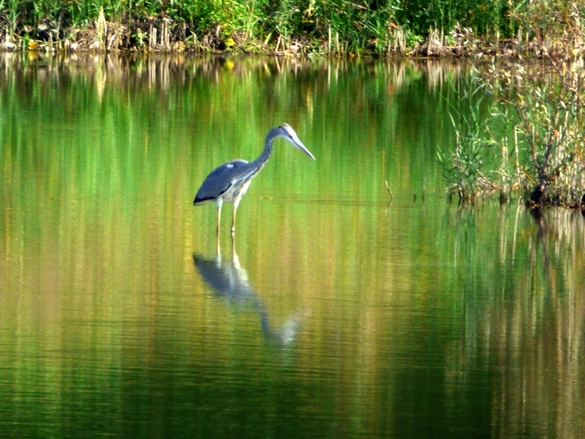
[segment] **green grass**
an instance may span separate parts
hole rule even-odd
[[[517,30],[509,11],[524,5],[521,0],[465,0],[454,2],[443,0],[424,1],[420,0],[322,0],[130,0],[0,0],[0,24],[15,39],[44,41],[52,33],[53,40],[82,40],[90,35],[102,9],[106,20],[112,28],[123,29],[118,36],[121,43],[117,47],[126,48],[155,45],[153,27],[160,33],[165,22],[170,43],[181,41],[189,48],[201,48],[248,51],[290,48],[294,45],[304,51],[323,53],[384,53],[396,47],[396,38],[404,38],[406,44],[411,46],[425,39],[432,29],[440,29],[445,36],[462,28],[469,28],[479,36],[499,35],[514,36]]]

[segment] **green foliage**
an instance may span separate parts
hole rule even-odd
[[[574,49],[582,53],[583,20],[585,13],[585,2],[581,0],[574,1],[558,0],[548,0],[537,2],[522,2],[512,10],[510,15],[512,19],[519,23],[521,36],[529,43],[527,49],[533,49],[543,56],[566,56],[565,51]]]
[[[507,66],[494,65],[486,76],[474,78],[480,89],[494,97],[496,102],[490,107],[490,117],[479,123],[477,117],[470,120],[453,120],[458,140],[450,157],[444,153],[440,155],[453,191],[457,191],[463,200],[471,199],[485,191],[482,170],[483,161],[482,150],[490,150],[493,157],[502,157],[500,164],[490,169],[486,183],[504,194],[514,191],[520,192],[530,206],[556,205],[567,206],[579,206],[585,197],[585,141],[582,134],[585,130],[585,74],[582,68],[581,38],[585,8],[552,1],[541,9],[527,6],[523,23],[539,24],[538,52],[547,59],[545,64],[515,64]],[[477,109],[472,106],[472,115],[478,114]]]
[[[440,29],[448,32],[458,27],[470,27],[478,34],[483,35],[496,31],[500,31],[503,35],[510,36],[514,31],[508,15],[510,8],[523,2],[515,1],[491,0],[461,0],[455,1],[433,0],[412,0],[407,2],[399,2],[399,7],[397,18],[401,24],[411,29],[417,34],[426,35],[431,28]]]
[[[508,101],[514,107],[518,120],[517,130],[520,140],[520,147],[524,152],[526,180],[523,185],[530,203],[534,204],[575,205],[579,204],[585,191],[585,176],[583,172],[583,161],[585,150],[585,141],[582,136],[585,129],[585,111],[583,107],[585,76],[580,67],[557,64],[553,59],[553,71],[539,69],[531,71],[520,65],[506,74],[497,74],[497,81],[491,81],[492,87],[504,87],[513,88],[515,93]],[[520,76],[524,81],[516,81]]]
[[[585,111],[581,103],[585,97],[585,75],[578,67],[553,72],[546,68],[546,76],[539,66],[516,65],[505,69],[495,67],[484,77],[474,76],[462,91],[457,91],[460,105],[452,107],[452,119],[456,134],[456,143],[449,152],[439,152],[439,158],[444,168],[450,192],[458,194],[461,201],[469,202],[497,191],[506,198],[513,192],[520,194],[528,204],[536,206],[549,205],[577,206],[585,193],[585,177],[583,162],[585,155],[585,141],[581,135],[585,130]],[[481,106],[482,98],[488,95],[495,98],[487,108],[488,115],[482,113]]]
[[[130,27],[129,34],[136,35],[135,27],[146,28],[140,23],[156,24],[164,20],[169,22],[175,41],[194,34],[199,40],[211,33],[215,34],[213,45],[232,37],[238,45],[245,48],[250,40],[260,43],[283,44],[287,47],[295,41],[315,52],[369,52],[382,53],[396,46],[396,28],[407,45],[413,45],[429,32],[429,28],[442,29],[445,34],[458,26],[471,26],[479,34],[490,32],[503,23],[507,23],[508,8],[517,1],[489,0],[463,0],[456,2],[434,0],[429,3],[418,0],[359,0],[355,1],[339,0],[251,0],[95,0],[0,0],[0,18],[8,23],[10,32],[23,37],[44,38],[38,27],[41,22],[52,23],[52,28],[91,28],[103,9],[106,22],[117,22]]]
[[[453,86],[451,91],[455,96],[450,105],[450,118],[455,131],[456,141],[454,149],[448,152],[438,149],[438,158],[444,169],[444,175],[449,184],[449,193],[458,195],[460,202],[470,203],[481,197],[491,194],[497,187],[493,181],[496,173],[494,165],[494,145],[489,138],[489,132],[486,127],[486,112],[492,112],[494,107],[492,102],[485,106],[486,90],[474,73],[470,77]]]

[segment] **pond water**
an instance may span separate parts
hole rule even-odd
[[[143,437],[148,438],[303,438],[346,437],[457,438],[579,437],[585,428],[581,402],[585,399],[585,223],[580,213],[553,210],[533,216],[516,202],[461,208],[448,203],[436,152],[455,142],[449,115],[452,86],[467,74],[465,64],[430,62],[328,62],[282,58],[100,57],[87,55],[64,58],[6,54],[0,57],[0,428],[5,438]],[[270,162],[253,181],[238,210],[237,235],[230,237],[231,204],[224,207],[220,240],[215,239],[215,206],[193,207],[193,197],[206,175],[219,164],[234,158],[254,159],[260,154],[267,130],[286,121],[293,127],[316,161],[278,139]]]

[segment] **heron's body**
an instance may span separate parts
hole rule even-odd
[[[232,233],[235,232],[236,211],[241,199],[246,192],[252,179],[259,173],[266,164],[272,152],[273,142],[276,138],[281,137],[288,141],[294,146],[300,149],[314,160],[314,156],[309,152],[289,125],[284,124],[271,130],[266,136],[265,147],[261,155],[252,162],[239,159],[225,163],[214,170],[208,175],[198,191],[194,201],[194,205],[200,205],[215,201],[217,208],[217,231],[219,235],[221,210],[223,203],[234,203],[232,223]]]

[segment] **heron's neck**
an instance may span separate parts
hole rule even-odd
[[[258,172],[265,166],[271,155],[273,147],[273,142],[274,138],[270,134],[266,137],[265,146],[263,151],[259,157],[251,163],[253,169],[257,169],[256,173]]]

